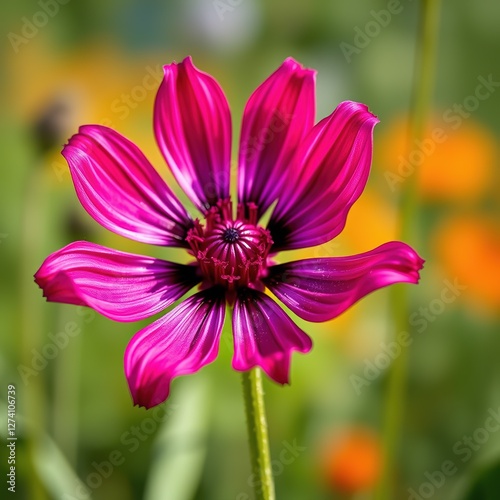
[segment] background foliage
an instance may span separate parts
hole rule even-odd
[[[410,242],[426,260],[420,286],[411,288],[412,312],[407,321],[412,341],[397,342],[403,332],[395,332],[388,305],[389,290],[372,295],[335,321],[319,325],[302,325],[316,344],[309,356],[294,355],[291,387],[280,388],[267,380],[266,391],[273,463],[278,499],[370,499],[379,474],[386,384],[391,362],[402,349],[410,349],[410,367],[404,407],[403,433],[395,478],[396,498],[472,499],[495,498],[500,491],[497,478],[500,456],[500,338],[499,333],[500,277],[499,166],[498,154],[500,86],[498,19],[500,4],[494,0],[443,2],[433,118],[424,141],[407,143],[404,134],[410,97],[418,2],[409,0],[354,2],[259,0],[116,1],[24,0],[3,5],[0,23],[2,65],[0,132],[0,265],[1,275],[0,400],[2,420],[7,413],[7,384],[17,386],[17,498],[92,499],[251,499],[251,485],[239,375],[229,369],[232,351],[230,332],[225,331],[218,360],[198,374],[174,381],[171,399],[156,411],[133,408],[123,371],[123,352],[128,341],[142,324],[116,324],[86,309],[46,303],[31,277],[49,253],[78,238],[126,250],[180,261],[182,254],[129,241],[102,230],[80,207],[59,149],[82,123],[101,123],[112,126],[138,144],[171,185],[175,185],[157,150],[152,133],[152,104],[163,65],[191,54],[197,66],[218,78],[232,107],[235,145],[244,104],[250,94],[288,55],[317,70],[317,118],[325,117],[342,100],[364,101],[381,120],[375,131],[375,160],[368,188],[353,208],[343,235],[326,245],[282,257],[283,262],[296,257],[346,255],[367,250],[397,237],[398,202],[403,183],[418,182],[420,206],[418,240]],[[2,445],[0,469],[5,479],[8,449]],[[0,434],[6,435],[6,416]]]

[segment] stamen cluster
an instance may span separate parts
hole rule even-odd
[[[253,204],[248,204],[245,211],[242,205],[238,206],[236,220],[232,214],[232,204],[230,200],[220,200],[217,205],[210,208],[205,217],[205,226],[197,219],[189,231],[186,239],[190,246],[192,253],[198,261],[205,283],[210,286],[221,285],[230,290],[234,290],[239,287],[247,287],[260,288],[258,279],[266,273],[268,253],[273,242],[269,231],[262,227],[257,225],[257,207]]]

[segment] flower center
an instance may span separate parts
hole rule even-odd
[[[272,242],[269,231],[256,224],[256,211],[254,206],[247,207],[248,216],[245,217],[243,207],[238,207],[237,218],[233,220],[231,203],[228,199],[219,202],[217,206],[210,209],[206,215],[205,226],[196,220],[193,228],[189,231],[186,239],[190,246],[192,253],[196,257],[206,285],[221,285],[230,290],[244,286],[259,287],[259,280],[266,268],[268,255]]]
[[[236,242],[239,238],[240,236],[238,231],[233,227],[228,227],[224,232],[223,237],[224,241],[228,243],[232,243]]]

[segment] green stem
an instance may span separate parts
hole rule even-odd
[[[420,7],[420,24],[418,34],[414,72],[414,84],[410,112],[409,137],[407,143],[408,153],[412,148],[415,139],[422,139],[425,132],[431,106],[435,75],[439,21],[440,0],[421,0]],[[414,238],[415,221],[418,206],[416,173],[411,178],[407,179],[403,187],[401,213],[401,234],[403,238],[410,239]]]
[[[33,282],[33,274],[39,265],[37,253],[32,250],[42,246],[45,226],[44,211],[46,207],[42,202],[40,194],[43,187],[43,175],[41,166],[36,165],[36,169],[28,174],[25,196],[24,208],[21,231],[22,243],[20,258],[20,297],[22,312],[20,316],[20,329],[21,333],[20,354],[21,365],[28,368],[33,368],[32,364],[33,350],[40,351],[43,339],[40,332],[44,324],[44,310],[41,306],[40,294]],[[19,408],[29,422],[26,424],[27,448],[30,459],[27,465],[30,478],[28,489],[33,500],[44,500],[48,498],[43,484],[34,466],[33,457],[38,443],[46,429],[47,418],[46,405],[46,387],[45,383],[46,373],[38,371],[37,376],[30,375],[19,388],[23,393],[23,405]]]
[[[255,488],[255,500],[275,500],[274,484],[272,473],[267,426],[267,422],[265,413],[264,396],[261,373],[259,368],[255,368],[242,374],[243,389],[245,404],[249,440],[250,456]]]
[[[414,85],[410,112],[409,137],[407,144],[409,153],[415,139],[421,139],[424,135],[432,100],[439,20],[440,0],[420,0],[420,22],[418,32],[414,73]],[[404,406],[408,366],[409,351],[406,347],[394,361],[391,370],[388,385],[384,426],[384,462],[383,473],[376,494],[376,499],[383,500],[393,497],[393,479],[404,414]],[[400,234],[403,241],[410,243],[418,243],[418,203],[416,173],[411,178],[407,179],[403,188],[401,203]],[[406,288],[398,287],[392,292],[391,303],[397,333],[409,330],[408,320],[410,313],[409,292]]]

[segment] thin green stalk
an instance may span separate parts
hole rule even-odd
[[[439,22],[440,0],[421,0],[420,7],[420,23],[417,42],[417,51],[415,60],[413,93],[410,108],[409,139],[407,143],[408,152],[410,151],[415,140],[423,138],[431,107],[435,76]],[[415,238],[415,222],[418,206],[416,174],[404,182],[401,204],[401,237],[411,239]]]
[[[247,420],[250,454],[253,477],[252,483],[255,485],[255,500],[275,500],[275,495],[271,464],[266,415],[265,416],[264,393],[262,383],[262,376],[259,368],[255,368],[242,374],[243,390]]]
[[[20,347],[21,351],[20,355],[21,365],[32,370],[33,350],[40,352],[42,339],[40,335],[40,329],[44,322],[44,312],[41,307],[40,295],[33,283],[33,274],[37,267],[38,262],[33,257],[33,249],[43,241],[43,205],[40,200],[40,187],[42,183],[42,170],[38,168],[29,174],[25,193],[23,198],[24,202],[22,226],[21,230],[22,243],[20,263],[21,282],[20,289],[21,312],[20,319],[21,341]],[[33,457],[37,443],[46,429],[46,411],[45,400],[46,396],[45,373],[41,372],[36,375],[30,375],[18,389],[23,395],[24,404],[20,410],[30,422],[26,427],[28,453],[30,457],[27,466],[30,479],[28,487],[32,500],[44,500],[48,498],[44,487],[33,465]]]
[[[407,143],[409,152],[415,139],[422,139],[431,106],[436,62],[440,0],[420,0],[420,17],[414,73],[414,85],[410,112],[409,137]],[[394,498],[393,491],[394,473],[404,414],[404,407],[408,366],[409,351],[406,347],[393,362],[389,379],[385,412],[383,473],[376,494],[378,500]],[[418,245],[418,204],[416,174],[404,181],[401,203],[400,233],[402,241]],[[409,299],[409,290],[397,287],[392,294],[391,301],[396,332],[409,331],[408,319],[410,314]]]
[[[53,399],[52,432],[56,442],[72,466],[76,468],[78,452],[78,425],[80,412],[79,407],[79,387],[81,367],[80,344],[82,335],[71,338],[71,344],[53,361],[54,365]],[[74,317],[74,310],[68,307],[58,308],[58,315],[56,323],[60,332],[65,331],[67,325]]]

